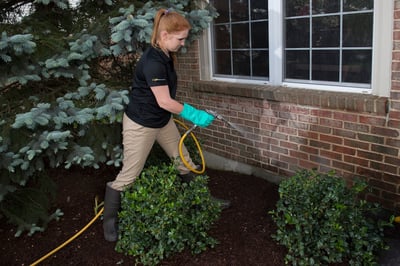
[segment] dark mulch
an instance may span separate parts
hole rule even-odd
[[[214,196],[231,200],[232,208],[223,211],[220,218],[209,233],[220,242],[216,247],[194,256],[189,252],[183,252],[163,261],[161,265],[272,265],[276,266],[284,265],[285,248],[277,244],[271,237],[276,228],[267,211],[274,209],[278,198],[277,185],[257,177],[210,169],[206,173],[211,177],[209,187]],[[94,200],[97,195],[102,202],[106,182],[112,180],[118,172],[113,168],[105,168],[97,171],[77,169],[52,171],[52,176],[58,186],[57,201],[55,205],[61,209],[64,214],[58,222],[52,221],[45,232],[37,233],[30,237],[25,235],[18,238],[14,237],[15,228],[2,222],[0,226],[0,236],[1,242],[0,265],[29,265],[66,241],[84,227],[94,216]],[[115,243],[106,242],[103,238],[102,225],[100,220],[96,220],[94,224],[81,235],[69,244],[50,257],[43,261],[40,265],[133,265],[133,258],[114,251]]]

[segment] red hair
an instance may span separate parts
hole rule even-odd
[[[151,44],[154,48],[158,46],[157,42],[161,31],[165,31],[169,33],[177,32],[185,30],[190,30],[191,26],[188,20],[183,16],[177,12],[173,11],[169,9],[160,9],[156,14],[154,20],[153,30],[151,38]]]

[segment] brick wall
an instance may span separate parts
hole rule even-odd
[[[187,54],[179,57],[179,99],[198,107],[216,110],[243,129],[244,134],[230,128],[218,120],[208,128],[196,130],[196,135],[202,140],[204,149],[210,152],[238,162],[270,171],[281,176],[291,176],[299,168],[315,168],[320,171],[334,170],[350,182],[355,177],[366,177],[373,190],[366,196],[369,200],[379,202],[386,208],[400,210],[400,30],[400,1],[395,0],[394,43],[387,47],[393,47],[392,84],[390,98],[384,98],[367,95],[347,93],[337,93],[269,86],[236,84],[211,81],[200,81],[198,43],[193,44]]]

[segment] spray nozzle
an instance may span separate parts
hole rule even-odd
[[[226,119],[221,115],[215,111],[214,110],[206,109],[206,112],[212,115],[216,118],[223,121],[226,121]]]
[[[231,123],[224,117],[220,114],[217,112],[213,110],[206,109],[206,113],[207,112],[212,115],[216,118],[224,122],[230,126],[232,127]]]

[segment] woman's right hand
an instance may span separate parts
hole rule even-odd
[[[183,109],[179,115],[183,118],[190,121],[194,124],[201,127],[206,127],[210,125],[213,121],[215,117],[212,115],[203,110],[201,110],[197,109],[190,105],[186,103],[183,104]]]

